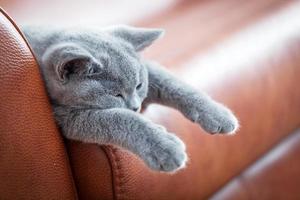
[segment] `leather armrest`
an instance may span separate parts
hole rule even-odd
[[[0,199],[74,199],[77,197],[67,155],[62,138],[59,133],[55,124],[49,102],[39,73],[39,69],[35,60],[23,37],[16,26],[10,18],[0,8],[0,106]]]

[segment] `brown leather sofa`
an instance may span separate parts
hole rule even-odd
[[[242,22],[229,17],[222,20],[223,28],[219,25],[209,24],[205,40],[202,35],[197,40],[181,36],[185,33],[172,23],[163,14],[164,21],[140,22],[145,25],[163,24],[171,30],[178,28],[178,31],[169,31],[171,35],[144,54],[172,67],[173,72],[183,80],[208,93],[231,108],[239,118],[241,127],[237,135],[229,137],[208,135],[197,126],[186,120],[177,111],[152,105],[144,114],[153,120],[164,125],[185,141],[190,159],[186,169],[170,175],[151,171],[137,158],[124,150],[110,146],[100,146],[64,140],[55,124],[37,64],[21,32],[2,9],[0,16],[0,179],[0,199],[115,199],[119,200],[140,199],[162,200],[167,199],[262,199],[300,199],[300,133],[297,129],[300,124],[300,92],[299,88],[300,68],[300,25],[297,15],[300,11],[300,2],[271,1],[275,3],[250,18],[244,17]],[[197,12],[187,12],[185,8],[176,11],[173,18],[189,22]],[[194,22],[184,25],[198,35],[202,27],[197,27]],[[174,47],[181,50],[163,54]],[[192,8],[199,4],[192,1]],[[246,17],[246,9],[241,11]],[[185,12],[184,16],[179,12]]]

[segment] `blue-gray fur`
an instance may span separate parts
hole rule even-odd
[[[172,172],[184,167],[187,160],[184,143],[173,134],[167,132],[165,128],[150,121],[137,112],[144,105],[151,103],[158,103],[176,108],[184,114],[188,119],[201,125],[209,133],[233,133],[238,127],[238,122],[229,109],[214,101],[206,95],[181,82],[167,72],[157,64],[146,60],[139,56],[139,52],[148,46],[155,40],[162,35],[163,31],[158,29],[148,29],[125,26],[116,26],[104,29],[49,29],[41,27],[24,27],[23,30],[32,48],[40,66],[54,110],[56,119],[66,138],[77,140],[90,143],[118,145],[138,155],[152,169],[161,171]]]

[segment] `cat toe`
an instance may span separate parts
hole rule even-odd
[[[239,127],[239,124],[237,118],[236,119],[233,115],[229,120],[228,118],[228,121],[224,123],[220,132],[221,133],[231,135],[235,134]]]

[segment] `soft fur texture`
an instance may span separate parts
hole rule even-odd
[[[190,120],[199,124],[209,133],[233,133],[238,127],[238,121],[229,109],[214,101],[206,95],[181,82],[164,70],[159,65],[141,58],[138,52],[145,48],[162,35],[163,31],[158,29],[137,28],[126,26],[117,26],[104,29],[49,29],[41,27],[28,27],[22,28],[32,48],[40,66],[54,110],[56,119],[62,130],[63,134],[67,138],[90,143],[118,145],[136,154],[151,168],[158,171],[173,172],[185,166],[187,159],[184,142],[161,126],[153,123],[138,113],[142,105],[153,103],[158,103],[178,109]]]

